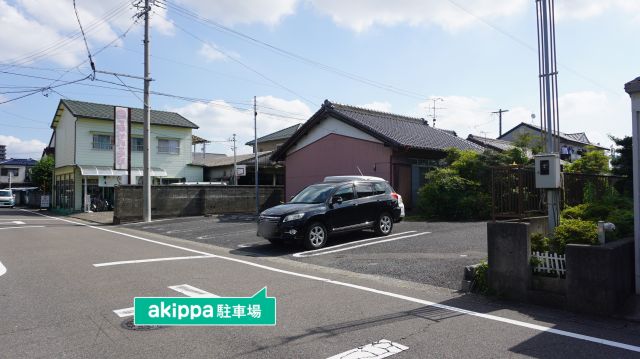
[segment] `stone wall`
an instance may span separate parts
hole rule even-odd
[[[236,213],[255,213],[255,186],[228,186],[194,185],[182,186],[168,185],[166,186],[152,186],[152,218],[165,218],[213,214]],[[125,185],[115,187],[114,224],[142,220],[142,186],[132,185]],[[284,200],[284,190],[282,186],[259,186],[260,211],[279,204]]]

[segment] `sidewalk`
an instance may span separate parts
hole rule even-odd
[[[70,213],[69,217],[75,218],[99,224],[108,225],[113,224],[113,211],[103,211],[99,212],[86,212],[88,213],[83,212],[71,214]]]

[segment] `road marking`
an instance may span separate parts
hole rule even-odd
[[[178,292],[184,294],[189,297],[220,297],[216,295],[205,291],[196,287],[186,284],[174,286],[169,286],[168,288]],[[132,316],[134,315],[134,307],[127,308],[119,309],[113,311],[118,317],[122,318]]]
[[[133,260],[121,261],[93,264],[94,267],[102,267],[118,265],[125,264],[146,263],[151,262],[170,261],[179,260],[193,259],[206,258],[215,258],[209,255],[202,255],[198,256],[193,256],[173,257],[157,258],[137,260]]]
[[[4,266],[1,261],[0,264],[0,276],[4,275],[7,271],[5,266]]]
[[[33,228],[42,228],[46,226],[38,225],[31,225],[33,226],[29,226],[11,227],[0,227],[0,230],[11,229],[16,229]]]
[[[273,272],[285,274],[297,277],[345,287],[389,297],[459,313],[534,330],[566,337],[590,342],[612,347],[640,353],[640,346],[633,345],[567,331],[545,326],[507,318],[495,315],[477,312],[425,300],[400,294],[354,284],[276,268],[237,258],[219,255],[175,245],[109,229],[46,215],[21,209],[23,211],[54,219],[111,233],[143,241],[173,248],[181,249],[185,251],[211,256],[233,262],[239,263]]]
[[[293,254],[294,257],[303,258],[322,255],[339,252],[372,245],[389,242],[397,240],[419,236],[432,233],[430,232],[423,232],[419,233],[385,239],[373,242],[365,243],[344,248],[337,249],[331,250],[327,250],[320,252],[315,252],[321,250],[315,250],[304,252],[297,253]],[[333,248],[332,246],[328,248]]]
[[[0,222],[0,224],[11,224],[24,225],[25,223],[25,222],[17,220],[11,220],[13,221],[5,222]]]
[[[258,246],[266,245],[268,243],[266,242],[261,242],[257,243],[241,244],[237,245],[238,248],[247,248],[251,247]]]
[[[327,250],[331,250],[337,248],[352,245],[359,243],[372,241],[382,239],[379,237],[369,238],[350,242],[326,247],[319,249],[306,251],[293,254],[294,257],[298,257],[302,256],[307,253],[313,253]],[[391,234],[386,238],[393,237],[411,233],[415,233],[417,231],[409,231],[405,232]]]
[[[183,285],[171,286],[167,287],[181,293],[189,297],[212,297],[216,298],[220,296],[205,291],[187,284],[181,284]]]
[[[376,342],[341,353],[327,358],[328,359],[362,359],[367,358],[378,359],[385,358],[409,349],[409,347],[383,339]]]

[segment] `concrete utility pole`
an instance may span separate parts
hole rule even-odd
[[[237,170],[236,151],[236,134],[233,134],[232,140],[233,144],[233,148],[234,164],[233,168],[234,168],[233,178],[234,178],[233,184],[236,185],[238,185],[237,174]]]
[[[257,133],[257,109],[256,96],[254,96],[254,145],[255,167],[255,191],[256,201],[255,199],[256,207],[256,214],[259,214],[260,203],[259,198],[259,177],[258,173],[259,169],[259,164]]]
[[[150,81],[151,83],[149,63],[150,61],[149,48],[149,13],[150,9],[149,0],[145,0],[144,17],[144,95],[143,99],[144,105],[143,113],[144,117],[143,132],[143,142],[144,146],[143,159],[143,218],[144,222],[151,222],[151,189],[150,166],[150,108],[149,103]]]
[[[502,113],[507,112],[510,110],[506,110],[500,109],[497,111],[491,112],[494,114],[498,114],[499,118],[499,135],[498,137],[502,136]]]
[[[545,152],[549,154],[558,154],[559,150],[559,117],[558,106],[557,77],[555,35],[554,0],[536,0],[538,40],[539,80],[540,98],[540,107],[541,123],[546,126],[546,130],[541,128],[541,132],[547,136]],[[547,189],[548,223],[549,233],[553,233],[559,222],[560,210],[559,189]]]

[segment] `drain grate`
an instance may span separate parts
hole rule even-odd
[[[164,328],[163,326],[149,325],[136,325],[135,326],[134,321],[133,318],[123,321],[121,325],[124,329],[136,331],[144,331],[155,330],[159,329]]]

